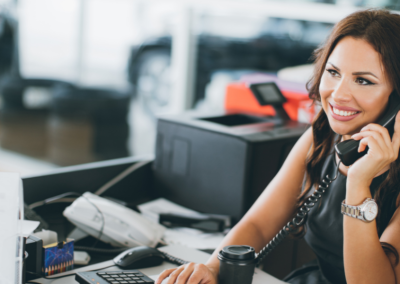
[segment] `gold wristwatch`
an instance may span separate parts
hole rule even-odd
[[[362,203],[363,204],[357,206],[353,206],[345,204],[345,200],[344,199],[341,205],[341,213],[348,216],[359,219],[365,222],[369,222],[373,221],[376,217],[378,213],[378,208],[377,204],[374,199],[368,198]]]

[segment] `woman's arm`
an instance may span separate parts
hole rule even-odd
[[[388,257],[382,247],[379,240],[375,219],[373,222],[367,223],[355,218],[344,216],[343,224],[344,242],[344,262],[346,278],[348,284],[359,283],[386,283],[384,284],[396,283],[396,276],[391,263]],[[367,198],[371,198],[370,187],[353,187],[354,191],[359,194],[346,194],[346,204],[355,205],[361,204]],[[394,240],[400,241],[400,235],[394,236],[393,233],[386,232],[388,228],[387,227],[381,241],[385,241],[390,243],[395,247],[400,247],[395,245]],[[333,210],[340,210],[340,208],[333,208]],[[353,186],[349,182],[348,186]]]
[[[400,269],[398,265],[396,267],[392,258],[388,257],[382,247],[380,241],[387,242],[392,245],[398,250],[400,241],[399,228],[400,216],[398,212],[393,217],[390,224],[385,230],[380,240],[377,233],[376,221],[366,223],[348,216],[344,216],[343,228],[344,236],[344,264],[347,283],[400,283]],[[389,169],[390,163],[398,159],[398,155],[400,146],[400,115],[397,114],[395,125],[395,131],[391,139],[386,128],[376,124],[370,124],[363,128],[360,133],[353,135],[352,138],[360,141],[359,151],[363,151],[368,146],[369,148],[368,153],[357,161],[349,168],[346,187],[346,196],[345,203],[351,205],[359,205],[367,198],[371,198],[370,185],[374,177]],[[340,208],[332,208],[332,210],[340,210]]]
[[[270,183],[252,207],[235,227],[230,231],[221,244],[210,258],[206,265],[198,264],[190,264],[174,269],[167,270],[162,273],[156,283],[160,284],[165,277],[170,276],[167,284],[200,283],[216,283],[219,270],[219,261],[217,258],[218,252],[224,247],[230,245],[240,245],[240,244],[253,246],[258,251],[262,249],[288,221],[293,214],[296,206],[301,189],[305,171],[305,163],[307,155],[312,143],[312,130],[310,127],[298,141],[293,148],[278,173]],[[264,162],[268,164],[268,156]]]

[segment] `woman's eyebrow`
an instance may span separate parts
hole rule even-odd
[[[353,72],[352,75],[371,75],[376,78],[379,79],[378,76],[377,76],[371,72],[367,71],[361,71],[357,72]],[[329,64],[333,67],[339,71],[340,71],[340,68],[339,68],[330,62],[326,62]]]
[[[366,71],[364,72],[355,72],[351,74],[356,75],[371,75],[376,78],[379,79],[378,77],[371,72]]]
[[[339,68],[330,62],[327,62],[327,64],[329,64],[333,67],[339,71],[340,71],[340,68]]]

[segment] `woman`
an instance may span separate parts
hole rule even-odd
[[[156,283],[160,283],[169,275],[168,284],[177,283],[217,283],[219,264],[217,253],[224,246],[235,244],[252,245],[258,252],[287,223],[307,197],[327,174],[333,178],[338,158],[333,150],[333,145],[341,140],[353,139],[361,141],[359,151],[369,147],[368,153],[349,167],[340,164],[338,177],[323,196],[319,204],[311,210],[305,228],[305,239],[317,255],[318,263],[296,271],[284,279],[290,283],[400,283],[400,267],[397,253],[400,249],[400,211],[398,210],[400,185],[400,163],[398,157],[400,145],[400,115],[397,115],[392,139],[386,128],[375,124],[387,108],[390,94],[399,95],[400,85],[400,16],[381,10],[368,10],[354,13],[337,24],[324,45],[316,53],[316,63],[314,75],[309,85],[310,97],[322,107],[311,128],[299,139],[279,172],[250,210],[226,237],[221,245],[205,265],[192,263],[162,272]],[[375,198],[379,213],[375,220],[366,222],[341,214],[341,204],[359,206],[368,198]]]

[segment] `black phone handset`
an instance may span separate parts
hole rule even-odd
[[[338,156],[341,161],[344,165],[349,166],[353,164],[357,160],[363,156],[368,152],[368,146],[363,152],[358,152],[358,149],[360,141],[358,140],[349,139],[341,142],[335,145],[335,149]],[[397,93],[392,93],[389,98],[388,106],[387,110],[383,116],[378,122],[379,125],[386,127],[389,131],[391,137],[394,131],[394,124],[397,113],[400,109],[400,97]]]
[[[296,230],[296,228],[304,224],[307,215],[311,208],[315,206],[333,181],[337,178],[340,162],[347,166],[352,164],[358,159],[367,153],[368,149],[362,152],[358,153],[359,141],[351,139],[342,142],[335,145],[335,149],[340,159],[336,168],[335,177],[332,178],[327,175],[323,180],[321,184],[307,200],[299,210],[296,216],[286,225],[281,230],[257,255],[253,247],[247,246],[229,246],[225,247],[220,251],[218,256],[220,263],[219,284],[251,284],[255,267],[288,235]],[[400,110],[400,97],[396,94],[391,94],[389,98],[388,109],[378,123],[384,127],[388,128],[390,135],[393,135],[394,123],[397,112]]]

